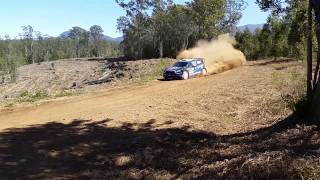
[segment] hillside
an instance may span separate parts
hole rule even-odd
[[[13,84],[6,80],[4,84],[0,84],[0,104],[8,104],[8,102],[13,102],[34,101],[37,95],[44,96],[40,98],[46,98],[58,96],[66,96],[88,91],[99,88],[109,88],[118,85],[138,81],[148,81],[148,78],[160,78],[163,70],[164,66],[171,64],[175,61],[170,59],[156,60],[124,61],[120,59],[113,59],[95,58],[91,59],[85,58],[79,59],[70,59],[48,62],[43,62],[39,64],[32,64],[19,67],[17,71],[17,79]]]
[[[123,39],[122,35],[121,37],[116,37],[114,38],[107,35],[103,35],[102,39],[109,41],[117,42],[121,42]],[[65,38],[69,36],[70,32],[71,31],[66,31],[62,33],[61,32],[60,37],[61,37]]]
[[[242,32],[247,29],[249,29],[250,32],[255,32],[257,28],[258,29],[262,29],[264,24],[246,24],[248,25],[239,26],[238,25],[237,30]]]

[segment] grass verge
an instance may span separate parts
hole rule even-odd
[[[281,97],[285,107],[295,112],[301,112],[301,113],[305,111],[306,99],[306,90],[305,75],[303,71],[298,67],[294,67],[296,68],[293,68],[288,71],[277,71],[273,73],[272,72],[272,77],[273,83],[274,83],[281,94]]]
[[[164,69],[172,65],[172,60],[168,59],[160,59],[158,63],[151,67],[150,68],[148,71],[142,73],[139,78],[135,79],[134,83],[135,82],[140,83],[146,83],[155,80],[164,78],[163,77],[163,73]]]

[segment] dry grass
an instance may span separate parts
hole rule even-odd
[[[26,65],[19,68],[17,81],[14,83],[10,83],[0,84],[0,105],[17,104],[23,102],[35,102],[44,99],[71,96],[85,93],[100,89],[112,88],[116,86],[121,86],[131,84],[145,84],[148,82],[153,81],[162,77],[162,73],[164,68],[172,64],[176,60],[170,59],[152,59],[148,60],[126,61],[119,59],[105,59],[95,58],[89,59],[85,58],[83,59],[68,59],[51,62],[46,62],[39,64]],[[47,95],[41,98],[35,97],[31,97],[35,94],[39,93],[39,91],[45,91]],[[20,95],[27,93],[27,95],[23,97]]]

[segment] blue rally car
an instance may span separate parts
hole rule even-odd
[[[164,70],[163,76],[165,80],[175,79],[179,79],[186,80],[192,77],[200,75],[207,75],[207,70],[204,61],[204,59],[200,58],[195,58],[193,59],[183,59],[177,62],[171,67]]]

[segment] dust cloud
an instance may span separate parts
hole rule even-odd
[[[182,51],[178,54],[177,59],[190,58],[204,58],[208,73],[210,74],[214,74],[218,73],[238,67],[246,63],[246,59],[244,54],[240,51],[234,48],[235,39],[228,34],[224,34],[215,39],[210,41],[206,41],[202,40],[197,43],[196,47],[186,50]]]

